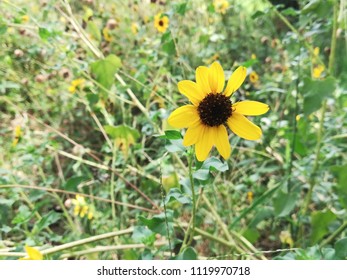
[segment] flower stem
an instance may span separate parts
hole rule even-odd
[[[320,161],[319,160],[320,151],[321,151],[324,126],[324,122],[327,105],[327,101],[324,99],[321,110],[321,114],[317,136],[317,141],[315,155],[315,159],[314,163],[309,182],[310,186],[307,194],[305,200],[301,213],[303,215],[305,215],[308,209],[310,201],[311,201],[314,187],[316,183],[316,174],[318,170]],[[338,10],[339,5],[337,0],[336,0],[334,5],[333,26],[331,44],[331,52],[329,58],[329,66],[328,71],[331,76],[333,74],[333,70],[335,57],[336,41],[337,40],[336,35],[337,30]]]
[[[186,231],[182,245],[180,251],[180,253],[188,246],[190,245],[192,241],[194,236],[195,226],[196,206],[196,198],[195,194],[194,181],[192,171],[192,166],[194,154],[194,149],[192,148],[189,153],[188,158],[188,174],[190,182],[191,189],[192,195],[192,214],[187,231]]]

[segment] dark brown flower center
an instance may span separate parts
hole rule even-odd
[[[159,25],[161,26],[165,25],[164,24],[163,20],[159,20]]]
[[[232,103],[228,97],[223,94],[219,94],[209,93],[200,103],[198,107],[198,112],[201,120],[203,124],[211,127],[220,125],[225,124],[227,120],[232,114]]]

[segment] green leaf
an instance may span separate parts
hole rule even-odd
[[[77,176],[69,178],[63,187],[64,190],[73,191],[78,191],[77,187],[78,187],[79,183],[80,184],[84,181],[88,180],[88,178],[84,176]]]
[[[165,204],[169,203],[170,201],[175,200],[181,203],[182,204],[190,204],[191,202],[191,201],[190,197],[186,196],[187,195],[182,194],[181,190],[180,190],[177,188],[171,188],[169,192],[166,197]]]
[[[126,125],[113,126],[111,125],[105,125],[104,128],[107,134],[114,140],[116,145],[120,149],[127,155],[129,149],[131,145],[134,145],[139,138],[140,136],[139,132],[137,130]]]
[[[175,259],[178,260],[197,260],[197,254],[195,250],[191,247],[186,247],[188,248],[185,248],[181,254],[177,255]]]
[[[297,199],[298,201],[299,192],[294,191],[287,193],[289,192],[279,191],[277,195],[273,200],[274,212],[276,217],[284,217],[289,215],[296,205]]]
[[[228,170],[230,170],[229,169],[228,165],[226,161],[223,162],[219,159],[215,157],[211,157],[204,161],[204,162],[201,168],[202,169],[208,169],[211,171],[215,171],[224,172]]]
[[[336,86],[336,82],[333,77],[329,77],[323,80],[313,80],[309,78],[304,79],[304,84],[301,90],[304,96],[304,112],[307,116],[321,108],[323,100],[333,95]]]
[[[167,130],[163,133],[165,133],[165,135],[161,135],[160,138],[162,138],[171,140],[175,140],[182,139],[182,136],[180,132],[175,130]]]
[[[176,6],[176,12],[181,15],[183,16],[186,13],[187,9],[187,4],[189,3],[183,2],[185,3],[181,3]]]
[[[257,11],[250,17],[253,19],[255,19],[264,15],[266,14],[262,11]]]
[[[40,27],[39,30],[39,35],[42,40],[46,41],[51,37],[54,35],[46,28]]]
[[[329,231],[328,227],[332,222],[336,220],[336,215],[330,210],[326,210],[324,211],[319,211],[313,212],[311,216],[312,230],[311,239],[311,243],[314,244],[321,240]]]
[[[142,216],[139,216],[139,219],[142,224],[146,226],[152,231],[156,233],[158,233],[164,236],[168,235],[167,234],[167,223],[169,227],[169,231],[172,232],[173,228],[173,222],[172,224],[173,215],[173,211],[171,210],[167,210],[165,218],[165,213],[161,213],[152,217],[153,218],[146,218]],[[167,217],[167,222],[166,220]]]
[[[346,165],[340,166],[335,166],[331,167],[332,172],[336,175],[338,184],[337,183],[336,189],[337,187],[337,192],[339,199],[340,203],[346,208],[347,208],[347,163]]]
[[[87,29],[88,33],[92,36],[92,38],[99,42],[101,42],[101,38],[102,39],[100,31],[97,25],[92,21],[87,21]]]
[[[346,259],[347,257],[347,237],[341,239],[336,242],[334,248],[335,248],[336,256],[341,259]]]
[[[167,53],[169,55],[174,55],[176,53],[176,49],[175,44],[172,38],[171,40],[170,40],[162,45],[162,47],[163,51]]]
[[[152,245],[156,239],[155,235],[157,235],[152,231],[147,228],[148,227],[142,226],[135,226],[134,229],[132,236],[132,238],[135,242],[139,243],[139,242],[147,245],[148,246]]]
[[[36,235],[38,233],[49,226],[50,225],[56,222],[60,219],[61,215],[59,213],[55,212],[49,212],[49,213],[44,215],[35,225],[33,231]]]
[[[183,144],[183,140],[181,139],[177,140],[168,140],[165,146],[165,149],[169,152],[173,153],[174,152],[183,152],[187,149],[186,148]]]
[[[6,33],[8,28],[7,29],[7,25],[1,23],[0,26],[0,35],[2,35]]]
[[[120,58],[115,55],[111,54],[104,59],[101,59],[91,64],[91,71],[97,81],[107,89],[110,89],[114,81],[114,76],[117,71],[121,66],[121,62]]]

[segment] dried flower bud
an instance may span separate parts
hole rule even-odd
[[[110,30],[111,30],[115,29],[118,25],[117,21],[114,19],[109,19],[107,22],[106,27]]]
[[[41,83],[45,82],[47,78],[45,75],[41,74],[40,74],[36,76],[35,79],[36,82]]]
[[[24,53],[21,49],[17,49],[14,51],[14,55],[18,58],[23,57]]]

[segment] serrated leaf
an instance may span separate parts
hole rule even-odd
[[[164,133],[166,134],[161,137],[163,138],[171,140],[175,140],[182,139],[182,136],[180,132],[175,130],[166,130]]]
[[[91,71],[97,81],[107,89],[110,89],[114,81],[114,76],[117,71],[121,66],[121,62],[120,58],[115,55],[111,54],[104,59],[101,59],[91,64]]]

